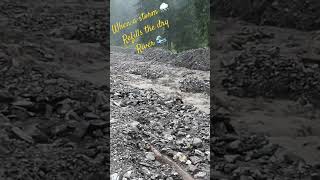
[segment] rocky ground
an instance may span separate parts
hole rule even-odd
[[[106,17],[105,13],[106,5],[102,2],[88,1],[84,2],[76,1],[16,1],[6,0],[0,2],[0,109],[0,179],[90,179],[104,179],[109,176],[109,112],[109,94],[108,79],[106,75],[108,68],[107,56],[108,52],[105,51],[107,27],[105,25]]]
[[[119,48],[112,48],[111,55],[111,172],[114,179],[121,175],[128,179],[182,179],[173,168],[162,164],[155,160],[155,156],[148,148],[148,144],[155,146],[160,152],[174,160],[189,173],[198,179],[209,179],[210,173],[210,167],[209,163],[210,157],[210,151],[209,147],[210,135],[209,115],[210,109],[209,87],[210,71],[194,70],[197,66],[189,66],[190,61],[183,62],[179,56],[160,49],[153,49],[148,51],[143,55],[137,55],[132,52]],[[204,54],[203,58],[209,64],[209,49],[199,49],[183,53],[189,54],[187,57]],[[199,67],[204,67],[203,63],[199,63]]]
[[[211,72],[213,77],[211,102],[213,107],[212,115],[215,116],[211,127],[213,136],[211,140],[212,172],[210,176],[214,179],[269,179],[319,179],[320,141],[318,81],[319,45],[318,32],[314,31],[305,32],[293,29],[280,28],[268,26],[259,26],[231,18],[217,18],[212,23],[212,30],[211,38],[213,49]]]

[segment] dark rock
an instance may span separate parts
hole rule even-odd
[[[232,163],[233,163],[238,160],[239,160],[241,156],[239,155],[225,155],[224,158],[227,162]]]
[[[6,116],[1,113],[0,114],[0,126],[7,124],[11,123],[10,122],[10,121]]]
[[[33,144],[34,142],[33,138],[19,128],[17,127],[12,127],[11,130],[12,132],[15,136],[16,137],[29,143]]]
[[[68,127],[68,125],[66,124],[63,124],[59,125],[52,127],[51,135],[52,134],[56,136],[62,136],[66,134],[72,130]]]
[[[38,128],[36,124],[32,124],[25,128],[25,133],[27,134],[34,139],[34,142],[39,143],[45,143],[49,142],[49,137],[39,129]]]
[[[12,95],[6,90],[2,90],[4,89],[0,90],[0,103],[9,103],[13,101],[15,100],[13,99],[15,99],[13,95]]]
[[[96,129],[100,129],[104,128],[108,126],[108,122],[101,120],[93,120],[89,121],[89,124],[90,128]]]
[[[30,108],[30,107],[34,106],[34,103],[28,100],[18,100],[14,102],[13,101],[12,105],[26,108]]]
[[[78,122],[76,125],[76,128],[73,133],[73,137],[74,137],[78,140],[79,140],[85,136],[87,134],[88,130],[90,124],[88,122],[80,121],[82,122]]]
[[[84,113],[85,120],[86,119],[90,120],[94,119],[98,119],[101,118],[97,115],[91,112],[87,113]]]
[[[235,152],[239,152],[241,149],[240,150],[241,146],[241,141],[239,140],[235,140],[237,141],[234,141],[230,143],[229,142],[228,148],[230,151]]]
[[[320,175],[318,173],[315,173],[311,174],[311,180],[320,180]]]

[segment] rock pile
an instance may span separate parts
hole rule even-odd
[[[319,104],[319,100],[320,94],[318,93],[320,89],[319,79],[320,77],[318,64],[305,64],[297,59],[292,59],[285,57],[279,55],[280,48],[275,47],[267,49],[252,48],[243,52],[228,63],[224,65],[227,70],[227,74],[222,84],[227,88],[230,94],[238,96],[255,97],[259,96],[297,99],[300,97],[305,96],[315,104]]]
[[[199,79],[195,77],[190,77],[192,78],[186,78],[181,81],[180,82],[180,90],[184,92],[188,92],[199,93],[204,92],[208,94],[210,94],[210,82],[208,81],[204,81]]]
[[[196,108],[190,105],[185,105],[180,98],[174,96],[166,98],[161,97],[152,89],[145,90],[126,86],[113,82],[111,92],[111,119],[121,119],[121,124],[113,123],[111,127],[111,143],[113,147],[113,151],[111,159],[116,159],[113,163],[116,167],[121,161],[125,161],[126,157],[135,159],[139,163],[134,163],[134,167],[130,167],[131,171],[130,179],[136,179],[140,178],[147,179],[176,179],[180,177],[169,166],[163,166],[155,160],[154,154],[147,148],[149,142],[163,153],[181,165],[188,172],[198,178],[209,179],[209,160],[210,156],[209,147],[209,115],[202,112],[196,112]],[[130,154],[123,154],[124,150],[120,147],[130,149]],[[113,175],[119,174],[118,169],[111,170],[117,172]],[[120,167],[122,170],[127,168]]]
[[[200,49],[195,49],[189,50],[179,53],[178,54],[176,58],[174,59],[172,63],[177,66],[196,70],[209,71],[210,69],[210,49],[208,48],[198,48]]]
[[[210,50],[207,48],[202,48],[189,50],[176,54],[173,53],[167,50],[162,49],[158,48],[153,48],[146,50],[143,54],[143,55],[146,60],[155,61],[165,62],[179,67],[183,67],[196,70],[209,71],[210,69]]]
[[[67,169],[72,167],[79,178],[84,178],[92,173],[106,172],[108,151],[108,145],[103,139],[109,137],[108,123],[109,109],[106,87],[97,87],[87,82],[75,81],[65,77],[61,76],[42,68],[28,64],[27,66],[21,65],[17,67],[12,67],[7,71],[1,73],[0,108],[0,113],[1,139],[0,143],[1,169],[0,177],[5,178],[16,178],[23,177],[26,179],[53,179],[65,173],[66,177],[75,176]],[[41,174],[34,171],[34,165],[30,166],[30,164],[40,164],[35,166],[40,169]],[[61,170],[57,173],[58,169],[66,166],[65,170]],[[80,143],[86,147],[88,148],[79,147]],[[79,166],[80,161],[83,165]]]
[[[226,135],[212,138],[210,146],[212,151],[211,158],[212,162],[215,162],[212,168],[211,178],[216,180],[225,179],[249,180],[252,179],[276,179],[278,180],[283,179],[290,180],[288,179],[305,178],[310,177],[310,174],[314,174],[318,176],[315,169],[308,165],[300,158],[276,145],[269,143],[265,136],[257,135],[246,135],[241,137],[229,134]]]
[[[48,36],[69,39],[74,39],[83,42],[94,42],[107,43],[107,38],[108,26],[106,25],[107,17],[105,14],[106,4],[89,8],[87,6],[78,4],[75,0],[73,3],[65,3],[54,5],[48,5],[43,2],[35,1],[29,4],[23,1],[20,2],[16,1],[7,1],[2,3],[0,10],[2,12],[10,19],[8,25],[16,28],[26,33],[29,32],[36,32],[40,34],[44,34]],[[28,8],[32,5],[32,9]]]
[[[109,162],[109,130],[108,126],[109,114],[109,99],[108,87],[103,85],[95,85],[89,82],[72,79],[66,75],[57,73],[57,67],[61,68],[63,63],[80,63],[80,59],[88,61],[88,56],[101,60],[102,52],[96,45],[105,40],[105,35],[98,34],[104,29],[97,30],[93,29],[93,36],[81,35],[80,21],[93,27],[97,20],[104,27],[100,10],[90,7],[83,9],[76,2],[72,5],[58,2],[52,3],[36,1],[8,1],[0,1],[0,10],[1,28],[0,37],[1,41],[0,48],[0,163],[0,179],[101,179],[108,176]],[[86,42],[96,42],[92,49],[82,44],[78,41],[69,41],[65,39],[76,39]],[[60,42],[52,39],[58,37]],[[78,48],[85,50],[80,52]]]
[[[172,60],[177,56],[170,51],[160,48],[148,48],[150,49],[146,49],[142,54],[144,56],[145,60],[153,61],[168,62],[172,61]]]

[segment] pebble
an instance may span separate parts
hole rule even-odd
[[[177,159],[181,162],[186,162],[187,160],[187,156],[184,154],[180,152],[179,152],[175,154],[173,158],[173,159]]]
[[[149,160],[154,161],[156,159],[154,153],[150,152],[147,152],[146,154],[146,158]]]
[[[190,159],[193,164],[197,164],[202,161],[201,158],[200,158],[196,156],[191,156]]]
[[[234,151],[239,151],[240,150],[240,146],[241,142],[240,140],[237,140],[232,142],[228,145],[228,149]]]
[[[193,176],[196,178],[203,178],[208,174],[205,172],[199,172]]]
[[[197,147],[200,147],[202,144],[202,140],[199,138],[194,138],[192,142],[193,145]]]
[[[203,152],[197,149],[196,148],[195,153],[196,155],[203,156],[205,155]]]
[[[193,171],[197,170],[197,166],[191,164],[189,165],[188,166],[188,170],[192,172],[195,172]]]

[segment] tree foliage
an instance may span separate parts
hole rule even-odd
[[[165,20],[169,20],[170,28],[162,28],[145,34],[139,39],[139,43],[147,43],[151,40],[155,41],[156,37],[160,35],[162,37],[167,38],[167,43],[162,46],[174,51],[178,52],[191,49],[208,46],[208,31],[210,15],[210,4],[209,0],[164,0],[160,1],[156,0],[136,0],[136,1],[132,8],[135,9],[135,16],[131,15],[131,18],[135,17],[139,17],[142,13],[146,13],[159,8],[161,3],[167,3],[169,6],[169,10],[162,12],[156,17],[150,18],[144,21],[138,22],[135,28],[142,30],[147,24],[152,25],[157,24],[159,19]],[[127,12],[123,12],[124,15],[128,14]],[[128,31],[135,31],[132,28]],[[120,9],[120,12],[125,11]],[[118,39],[122,39],[118,37]]]
[[[137,10],[138,13],[150,11],[150,9],[154,8],[158,8],[163,1],[169,5],[169,10],[165,12],[161,13],[161,19],[169,19],[170,29],[160,30],[150,34],[143,37],[142,42],[145,42],[157,36],[157,35],[161,35],[167,38],[168,42],[166,46],[168,49],[177,51],[177,52],[185,50],[208,46],[208,33],[210,5],[209,0],[165,0],[161,1],[139,0],[138,4],[139,8]],[[141,28],[146,24],[155,23],[151,21],[145,21],[147,22],[140,23],[139,26]]]

